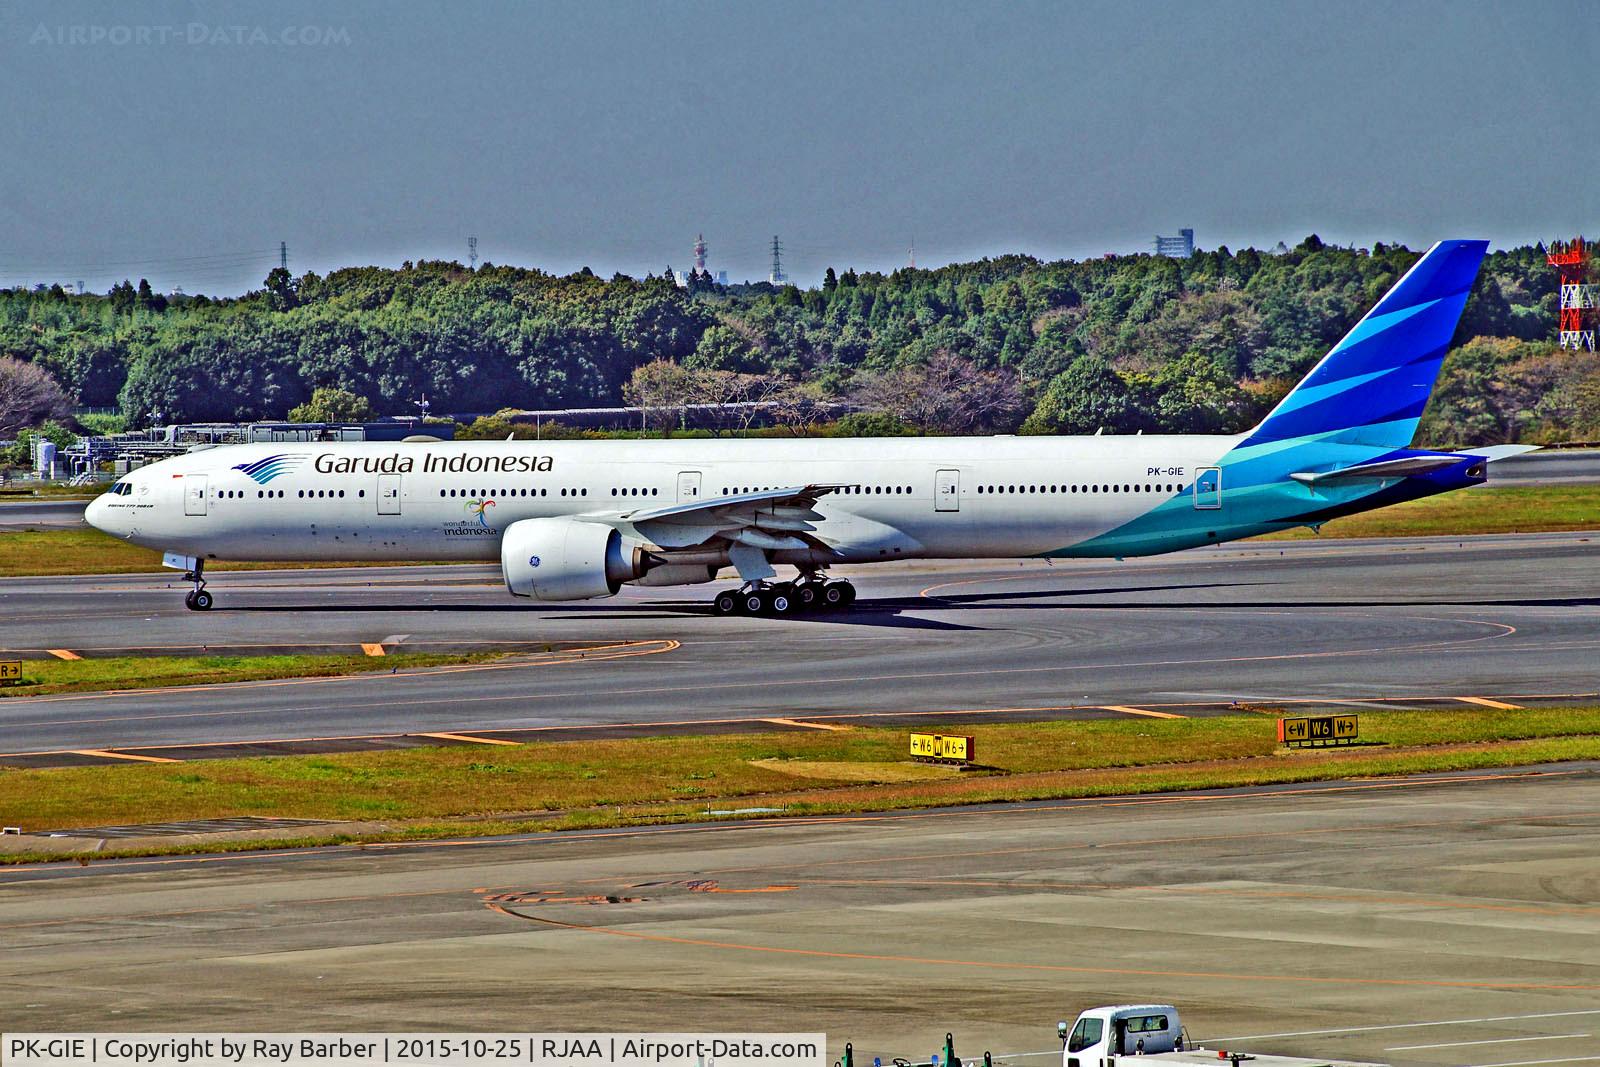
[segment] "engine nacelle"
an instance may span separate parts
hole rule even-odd
[[[571,601],[614,595],[624,583],[643,577],[653,564],[653,557],[640,546],[625,544],[619,532],[607,525],[564,518],[536,518],[513,522],[504,531],[501,548],[503,578],[510,594],[545,601]]]

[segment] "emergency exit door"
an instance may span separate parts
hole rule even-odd
[[[187,475],[184,479],[184,514],[194,516],[203,516],[207,514],[208,484],[207,475]]]
[[[683,503],[691,502],[700,499],[701,490],[702,472],[696,471],[683,471],[678,474],[677,497],[678,502]]]
[[[1222,473],[1220,467],[1203,467],[1197,469],[1193,487],[1194,507],[1198,509],[1220,509],[1222,505],[1221,494],[1222,490],[1221,481]]]
[[[379,474],[378,479],[377,502],[377,513],[381,515],[401,515],[401,474]]]
[[[959,512],[960,494],[959,470],[941,470],[936,473],[935,492],[935,510],[943,512]]]

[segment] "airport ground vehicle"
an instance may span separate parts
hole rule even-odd
[[[1103,1005],[1082,1011],[1070,1029],[1065,1021],[1058,1023],[1058,1034],[1063,1042],[1062,1067],[1115,1067],[1119,1059],[1137,1056],[1140,1062],[1152,1060],[1160,1064],[1215,1064],[1224,1060],[1236,1066],[1247,1061],[1254,1067],[1379,1067],[1375,1065],[1357,1065],[1344,1061],[1266,1055],[1228,1050],[1210,1050],[1192,1045],[1184,1029],[1177,1008],[1171,1004]]]
[[[856,594],[848,582],[825,579],[828,566],[923,558],[1121,557],[1157,554],[1290,528],[1483,483],[1490,462],[1531,448],[1507,444],[1452,454],[1409,447],[1488,245],[1483,241],[1443,241],[1432,247],[1257,426],[1240,434],[1029,437],[651,441],[366,442],[221,446],[168,459],[130,473],[88,506],[86,520],[103,531],[162,552],[195,583],[185,602],[195,611],[212,607],[203,574],[207,560],[294,561],[498,560],[509,593],[547,603],[613,596],[624,585],[694,585],[731,565],[744,583],[712,600],[717,614],[771,614],[848,607]],[[778,565],[795,567],[797,580],[776,582]]]

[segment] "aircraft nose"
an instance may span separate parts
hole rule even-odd
[[[107,494],[103,494],[91,501],[85,509],[84,518],[89,525],[105,533],[115,536],[118,532],[110,521],[106,501]]]

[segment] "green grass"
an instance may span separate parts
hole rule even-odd
[[[1362,712],[1362,737],[1386,747],[1285,751],[1276,746],[1274,715],[1250,714],[1204,719],[1071,722],[940,727],[973,734],[986,772],[929,780],[896,781],[891,769],[905,763],[906,730],[872,728],[847,731],[537,743],[516,747],[467,747],[46,770],[0,772],[0,819],[28,830],[252,815],[388,823],[387,838],[680,821],[705,817],[706,808],[741,801],[801,814],[894,809],[957,803],[1088,796],[1481,768],[1600,757],[1600,707],[1499,710]],[[829,763],[857,765],[830,779],[816,774]],[[209,842],[207,849],[239,847],[238,843]],[[783,772],[785,761],[798,761],[797,774]],[[888,768],[875,785],[873,764]]]
[[[131,573],[161,570],[160,553],[131,545],[92,529],[25,529],[0,533],[0,576],[95,574]]]
[[[1439,495],[1334,520],[1323,526],[1319,536],[1337,538],[1435,536],[1600,529],[1600,485],[1546,485],[1498,487],[1491,485]],[[1314,538],[1318,535],[1304,527],[1263,536],[1262,540]]]
[[[402,653],[381,658],[347,654],[157,657],[115,657],[74,660],[24,660],[21,682],[0,685],[0,699],[66,692],[166,687],[305,677],[324,677],[477,662],[497,657],[500,653],[453,655]]]

